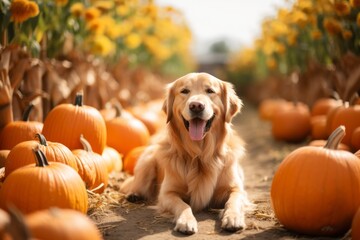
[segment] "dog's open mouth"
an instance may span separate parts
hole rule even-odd
[[[189,133],[191,140],[195,141],[199,141],[202,140],[205,134],[210,128],[213,121],[215,117],[215,115],[214,115],[208,120],[204,120],[200,118],[194,118],[188,121],[183,117],[184,124]]]

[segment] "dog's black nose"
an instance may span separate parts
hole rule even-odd
[[[189,105],[189,109],[193,112],[195,113],[199,113],[203,111],[205,109],[205,105],[203,103],[199,102],[191,102]]]

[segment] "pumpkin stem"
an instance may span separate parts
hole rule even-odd
[[[8,208],[8,210],[10,218],[10,223],[9,225],[5,227],[12,237],[12,239],[27,240],[31,239],[31,236],[30,231],[26,224],[23,216],[19,210],[15,207],[15,206],[11,205]]]
[[[334,149],[334,150],[338,149],[338,146],[341,141],[345,135],[345,126],[342,125],[340,126],[332,132],[327,141],[326,145],[323,147],[329,149]]]
[[[90,152],[92,152],[92,148],[90,143],[84,138],[82,134],[80,136],[80,141],[85,151]]]
[[[113,101],[113,105],[112,103],[114,110],[115,108],[115,117],[121,117],[123,109],[123,108],[119,101]]]
[[[32,103],[30,103],[25,110],[23,114],[22,119],[24,121],[29,121],[29,117],[32,110],[34,106],[34,104]]]
[[[35,136],[36,137],[39,139],[40,144],[44,146],[48,146],[46,139],[44,135],[39,133],[36,133]]]
[[[46,157],[42,151],[40,150],[39,145],[37,148],[33,149],[33,151],[35,155],[36,166],[39,167],[44,167],[49,165],[49,164]]]
[[[75,101],[74,105],[77,106],[83,106],[83,94],[82,92],[78,92],[77,94],[76,92]]]

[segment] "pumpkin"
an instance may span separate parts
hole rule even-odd
[[[309,135],[311,130],[310,115],[310,111],[307,105],[302,103],[292,104],[291,107],[289,107],[278,112],[273,116],[272,121],[272,134],[275,139],[285,141],[294,142],[298,142],[302,141]]]
[[[311,111],[311,115],[313,116],[322,115],[326,115],[331,109],[342,105],[342,101],[331,98],[319,98],[321,99],[317,99],[312,106]]]
[[[323,147],[326,145],[327,141],[328,140],[318,139],[317,140],[313,140],[308,143],[308,146]],[[337,147],[338,150],[351,151],[350,147],[343,143],[339,143]]]
[[[360,161],[355,155],[347,151],[337,150],[338,145],[345,134],[345,126],[340,126],[330,135],[325,147],[304,146],[297,149],[287,155],[278,168],[274,176],[271,187],[271,199],[272,205],[275,215],[281,223],[286,228],[300,233],[319,236],[335,236],[344,233],[349,230],[353,216],[360,205]]]
[[[106,163],[102,156],[92,151],[90,143],[81,135],[80,137],[80,141],[83,146],[83,149],[76,149],[72,151],[76,159],[78,167],[78,172],[85,183],[87,189],[97,193],[102,193],[108,185],[108,175]]]
[[[316,116],[312,116],[310,120],[311,126],[311,138],[314,139],[327,139],[329,135],[328,135],[326,127],[326,115],[314,115]]]
[[[115,100],[105,105],[107,107],[99,111],[100,113],[103,117],[105,121],[107,121],[121,116],[122,117],[132,119],[133,117],[133,115],[128,111],[124,109],[119,101]],[[111,107],[108,107],[109,106]]]
[[[0,168],[5,167],[5,163],[8,155],[10,151],[11,150],[0,150]]]
[[[106,164],[108,172],[109,173],[114,172],[112,171],[118,172],[122,171],[123,165],[122,159],[120,154],[114,148],[106,146],[102,154],[102,156]]]
[[[355,151],[360,150],[360,126],[356,128],[353,132],[351,138],[351,144],[353,147],[353,148]]]
[[[144,123],[139,120],[135,118],[131,119],[127,119],[122,117],[117,117],[111,120],[106,121],[106,127],[108,135],[107,138],[107,145],[114,148],[121,154],[125,157],[132,149],[139,146],[143,146],[148,144],[150,140],[150,134],[147,128]]]
[[[27,214],[39,210],[51,207],[68,208],[77,210],[86,214],[88,207],[88,197],[84,183],[77,172],[72,168],[65,164],[57,162],[48,162],[43,152],[39,148],[35,148],[33,158],[36,163],[17,169],[7,176],[0,190],[0,207],[6,210],[9,204],[13,205],[23,213]]]
[[[330,120],[328,117],[329,124],[329,128],[328,130],[332,131],[338,127],[338,126],[343,125],[345,126],[347,130],[347,134],[343,138],[342,142],[349,146],[355,151],[357,150],[355,146],[352,145],[351,141],[352,135],[356,128],[360,126],[360,105],[355,105],[351,106],[345,105],[344,106],[337,108]]]
[[[353,219],[352,224],[352,228],[351,235],[353,240],[360,240],[360,208],[359,208],[356,213]]]
[[[75,100],[75,104],[61,104],[52,109],[45,118],[42,134],[50,141],[59,142],[67,146],[70,150],[82,148],[82,146],[79,140],[81,133],[90,143],[94,152],[101,154],[105,146],[107,133],[104,119],[96,108],[89,106],[83,105],[83,97],[82,93],[77,93]]]
[[[124,171],[132,175],[134,174],[134,169],[138,159],[139,158],[146,148],[146,146],[140,146],[133,149],[128,153],[124,159]]]
[[[72,240],[74,239],[99,240],[103,239],[100,232],[93,221],[86,215],[75,210],[69,209],[50,208],[45,210],[34,212],[25,216],[25,221],[27,225],[32,236],[37,239],[46,240]]]
[[[271,121],[275,113],[277,113],[277,112],[287,108],[287,107],[291,106],[290,102],[289,102],[284,99],[276,99],[268,98],[261,101],[258,108],[259,116],[261,119],[265,120],[269,120]]]
[[[34,163],[33,158],[33,149],[36,147],[43,151],[48,161],[53,162],[60,162],[70,166],[75,170],[78,171],[77,164],[74,156],[69,148],[64,145],[60,143],[47,141],[45,137],[41,134],[38,133],[35,135],[38,140],[34,140],[26,141],[20,143],[13,147],[8,156],[5,165],[5,177],[7,177],[10,173],[19,168],[25,166],[29,164]]]
[[[22,120],[14,121],[7,124],[2,130],[0,134],[0,149],[5,149],[10,150],[17,144],[23,141],[32,140],[35,134],[42,131],[43,127],[43,123],[36,121],[29,121],[29,117],[30,113],[34,106],[33,104],[30,104],[25,110],[23,114]]]

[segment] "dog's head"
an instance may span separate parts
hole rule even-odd
[[[242,106],[242,102],[237,96],[231,84],[206,73],[190,73],[176,80],[172,83],[168,85],[167,93],[167,97],[164,103],[163,109],[167,115],[167,122],[171,122],[176,125],[177,128],[184,128],[188,131],[190,139],[194,141],[199,141],[203,139],[208,132],[210,132],[215,125],[223,125],[230,122],[233,117],[239,112]]]

